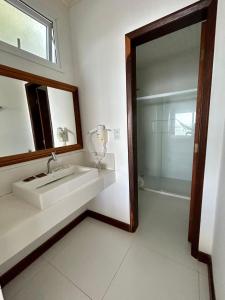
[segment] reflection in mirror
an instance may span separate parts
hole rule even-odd
[[[54,143],[54,147],[58,147],[76,144],[77,140],[75,117],[74,105],[73,100],[73,96],[71,92],[69,92],[49,87],[47,87],[49,100],[52,122],[53,135]]]
[[[3,76],[0,76],[0,138],[1,142],[0,151],[0,157],[8,156],[25,153],[77,144],[77,137],[74,101],[72,92],[20,80]]]
[[[34,142],[32,134],[32,130],[27,102],[25,86],[26,82],[2,76],[0,76],[0,104],[1,108],[0,113],[0,137],[1,143],[0,152],[0,156],[7,156],[22,153],[33,151],[35,150]]]

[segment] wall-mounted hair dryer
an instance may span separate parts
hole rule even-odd
[[[105,125],[97,125],[97,127],[89,131],[88,134],[89,138],[88,139],[88,144],[89,150],[94,156],[96,163],[97,168],[100,169],[101,169],[101,165],[102,161],[105,157],[107,152],[108,134],[109,131],[112,131],[109,129],[107,129]]]

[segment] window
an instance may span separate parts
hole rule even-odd
[[[189,112],[185,113],[176,113],[175,116],[175,136],[191,136],[194,134],[195,118],[195,112]]]
[[[55,41],[54,34],[53,22],[48,19],[27,5],[23,2],[19,0],[0,0],[0,40],[4,43],[8,44],[17,48],[22,51],[26,51],[49,61],[55,63],[57,62]]]

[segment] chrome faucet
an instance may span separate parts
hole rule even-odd
[[[57,159],[56,154],[57,153],[53,152],[52,151],[51,156],[48,161],[47,164],[47,174],[53,173],[52,172],[52,171],[50,167],[51,160],[52,161],[56,161]]]

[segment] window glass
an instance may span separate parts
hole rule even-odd
[[[193,112],[189,112],[185,113],[176,113],[175,116],[175,135],[178,136],[182,136],[193,135],[194,125],[195,113]]]
[[[47,59],[53,62],[56,61],[54,41],[53,38],[53,31],[51,22],[49,20],[49,26],[44,24],[37,20],[38,13],[34,10],[34,15],[37,14],[34,18],[30,16],[21,10],[9,3],[4,0],[0,0],[0,40],[11,45],[23,50],[27,51],[42,58]]]

